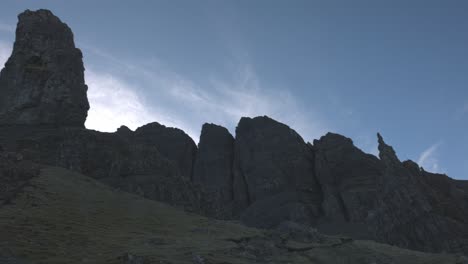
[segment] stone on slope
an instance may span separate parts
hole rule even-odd
[[[31,11],[27,10],[19,15],[19,19],[13,51],[0,74],[0,125],[36,125],[69,126],[83,127],[89,106],[86,94],[87,90],[84,80],[84,70],[81,51],[75,47],[73,34],[69,27],[48,10]]]
[[[313,153],[300,136],[291,128],[268,117],[242,118],[236,129],[234,173],[234,199],[248,207],[242,214],[242,221],[248,225],[260,227],[274,227],[284,221],[288,220],[311,224],[313,219],[319,214],[319,208],[321,201],[321,191],[314,177]],[[243,196],[238,197],[239,193]]]

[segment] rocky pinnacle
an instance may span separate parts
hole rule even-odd
[[[0,74],[0,125],[42,125],[83,127],[86,119],[89,106],[86,93],[87,89],[84,80],[84,69],[81,51],[75,47],[73,34],[69,27],[49,11],[45,10],[31,11],[27,10],[18,16],[16,35],[13,51]]]

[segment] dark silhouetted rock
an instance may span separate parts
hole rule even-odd
[[[191,178],[194,164],[197,147],[193,140],[182,130],[175,128],[166,127],[158,123],[154,122],[140,127],[134,132],[133,141],[140,144],[152,145],[156,147],[161,154],[169,160],[175,162],[175,164],[180,171],[182,176],[189,178]]]
[[[119,127],[116,131],[116,135],[117,134],[125,138],[130,138],[132,136],[133,132],[133,131],[129,129],[129,128],[125,126],[123,126]]]
[[[328,233],[341,233],[357,235],[365,235],[367,231],[362,224],[368,216],[369,212],[376,207],[375,197],[377,196],[377,179],[383,174],[383,170],[380,160],[373,156],[365,153],[354,146],[352,140],[337,134],[329,133],[318,140],[315,140],[313,148],[315,153],[315,174],[323,192],[323,203],[322,205],[324,217],[321,222],[321,228]]]
[[[68,26],[62,22],[48,10],[28,11],[20,14],[16,32],[16,39],[11,57],[9,58],[0,74],[0,123],[9,125],[16,124],[66,126],[74,126],[83,127],[89,106],[86,94],[87,88],[84,82],[84,70],[81,51],[75,47],[72,32]]]
[[[386,144],[380,134],[378,136],[380,160],[362,152],[352,145],[352,141],[339,135],[328,134],[314,143],[316,159],[316,174],[324,193],[324,199],[323,208],[325,215],[319,226],[319,230],[329,233],[337,232],[359,238],[371,239],[402,247],[426,251],[447,251],[468,252],[468,230],[465,222],[467,210],[466,205],[466,193],[448,180],[438,175],[425,173],[412,161],[400,162],[392,147]]]
[[[273,227],[286,220],[311,223],[311,219],[318,215],[321,201],[321,192],[314,176],[313,153],[299,135],[289,127],[265,116],[253,118],[242,118],[236,129],[234,183],[234,196],[248,207],[242,216],[242,221],[249,225],[261,227]],[[270,217],[259,218],[260,215],[270,215]],[[235,195],[245,195],[239,198]]]
[[[116,133],[106,133],[78,128],[42,128],[9,126],[0,129],[0,140],[9,150],[21,153],[28,159],[41,163],[67,168],[90,176],[119,189],[138,194],[147,198],[166,202],[190,211],[201,212],[200,205],[200,195],[189,179],[181,175],[180,170],[176,162],[170,160],[160,153],[157,145],[132,141]]]
[[[220,218],[225,218],[232,217],[233,189],[233,171],[232,169],[234,157],[234,138],[226,128],[212,124],[204,124],[202,128],[195,165],[194,167],[193,182],[200,185],[206,193],[206,200],[212,200],[211,205],[219,205],[214,207],[210,215]]]
[[[226,128],[212,124],[204,124],[202,128],[200,139],[198,146],[198,152],[194,170],[193,182],[204,184],[207,188],[211,188],[227,187],[231,185],[232,179],[232,164],[234,157],[234,139],[233,137]]]

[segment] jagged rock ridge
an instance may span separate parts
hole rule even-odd
[[[329,133],[313,143],[307,143],[291,128],[268,117],[241,118],[234,138],[226,128],[211,124],[204,124],[198,148],[189,136],[181,130],[152,123],[133,131],[123,126],[114,133],[103,133],[82,128],[88,107],[81,54],[74,46],[71,30],[49,11],[40,10],[35,12],[27,11],[19,16],[17,38],[13,52],[0,76],[0,144],[10,151],[18,152],[28,159],[77,171],[117,188],[213,217],[227,219],[239,219],[245,224],[257,227],[273,228],[292,221],[315,227],[327,233],[344,234],[360,238],[371,239],[413,249],[432,251],[451,251],[468,253],[468,184],[464,181],[452,180],[446,176],[423,171],[412,161],[401,162],[392,148],[378,134],[379,158],[365,153],[355,147],[351,139],[337,134]]]

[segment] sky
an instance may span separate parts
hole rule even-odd
[[[134,129],[144,124],[155,121],[168,126],[181,128],[197,142],[202,124],[207,122],[225,126],[234,134],[239,117],[267,115],[293,128],[307,141],[311,142],[330,131],[350,137],[359,148],[368,153],[377,154],[377,132],[381,133],[388,144],[393,146],[401,160],[412,159],[429,171],[443,173],[458,179],[468,179],[468,2],[460,0],[366,1],[263,0],[185,1],[174,0],[144,1],[85,0],[75,1],[22,0],[18,1],[1,1],[0,6],[0,64],[4,63],[11,53],[18,14],[26,9],[48,8],[72,28],[77,46],[83,51],[90,106],[86,127],[101,131],[114,131],[122,124]]]

